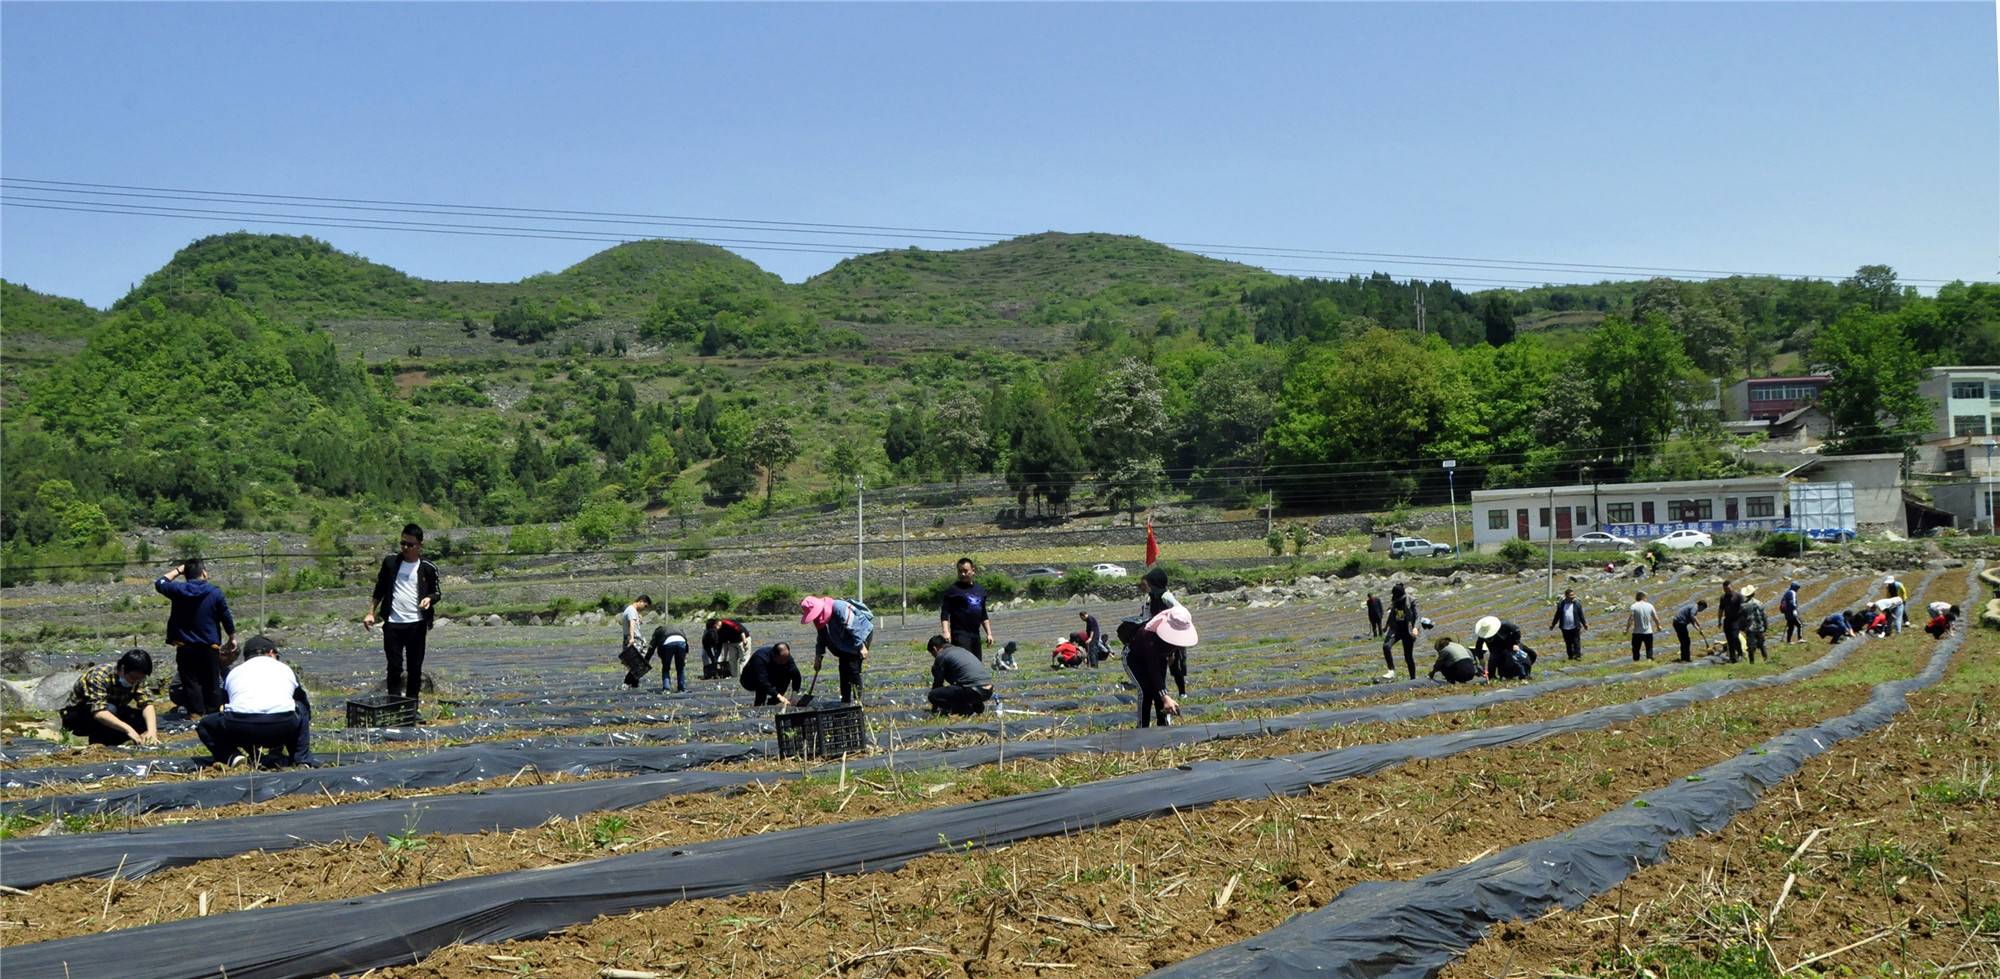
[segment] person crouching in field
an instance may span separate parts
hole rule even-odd
[[[745,662],[740,672],[739,684],[756,695],[754,706],[778,705],[790,706],[793,702],[786,692],[797,693],[802,687],[802,677],[791,652],[789,644],[782,641],[756,649]]]
[[[873,614],[863,602],[822,596],[809,596],[801,600],[801,624],[812,624],[817,632],[814,669],[816,673],[821,667],[826,653],[832,650],[837,662],[843,703],[856,703],[861,696],[863,663],[868,656],[868,644],[874,630]]]
[[[143,686],[154,670],[150,654],[144,649],[127,650],[115,663],[90,667],[79,676],[72,689],[69,702],[59,713],[60,722],[65,730],[94,744],[113,746],[131,743],[153,746],[159,745],[156,712]]]
[[[1436,640],[1434,647],[1437,652],[1437,658],[1429,674],[1430,679],[1442,678],[1451,684],[1462,684],[1479,677],[1481,672],[1478,661],[1472,652],[1448,636]]]
[[[1538,657],[1535,651],[1522,643],[1522,633],[1517,625],[1489,615],[1477,620],[1474,630],[1477,641],[1473,654],[1484,661],[1492,679],[1530,679],[1533,666]]]
[[[257,748],[272,752],[272,766],[297,764],[317,768],[310,750],[310,704],[293,670],[279,660],[279,646],[266,636],[255,636],[243,645],[241,662],[224,677],[226,704],[218,711],[204,717],[197,727],[197,734],[216,764],[231,766],[245,762]]]
[[[1933,602],[1927,607],[1932,616],[1925,626],[1925,632],[1935,639],[1941,639],[1952,630],[1955,622],[1961,613],[1959,606],[1940,602]]]
[[[972,716],[983,712],[994,691],[992,675],[985,665],[968,650],[951,644],[942,634],[929,637],[927,648],[933,658],[931,686],[928,695],[929,706],[934,713],[961,716]]]

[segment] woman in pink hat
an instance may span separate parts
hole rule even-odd
[[[1198,642],[1198,636],[1190,614],[1184,606],[1172,605],[1157,613],[1138,630],[1130,642],[1130,669],[1140,688],[1139,707],[1139,727],[1147,727],[1155,716],[1161,726],[1169,725],[1169,716],[1179,714],[1180,706],[1166,691],[1168,664]]]
[[[843,704],[857,702],[860,695],[862,664],[868,653],[867,645],[874,629],[872,612],[863,602],[822,596],[808,596],[801,600],[801,623],[815,626],[817,634],[814,669],[818,672],[828,651],[832,651],[837,662]]]

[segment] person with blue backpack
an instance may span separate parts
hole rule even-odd
[[[859,600],[838,599],[827,596],[808,596],[801,600],[801,623],[814,625],[817,633],[814,668],[817,674],[828,651],[836,657],[841,689],[841,702],[846,703],[859,702],[862,685],[862,667],[874,629],[874,615],[866,604]]]

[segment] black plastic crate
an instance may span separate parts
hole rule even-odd
[[[862,707],[856,703],[783,712],[776,714],[776,727],[780,758],[820,758],[864,752],[867,742],[867,729]]]
[[[377,696],[347,701],[347,728],[360,728],[408,727],[416,725],[418,718],[418,700],[414,698],[390,696]]]

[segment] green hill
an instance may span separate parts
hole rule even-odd
[[[44,294],[15,283],[0,280],[0,330],[11,338],[17,335],[33,335],[50,338],[85,338],[98,324],[102,317],[100,312],[77,300]]]
[[[1082,324],[1094,316],[1150,326],[1162,316],[1177,316],[1193,322],[1209,311],[1236,306],[1244,290],[1284,279],[1261,269],[1184,252],[1132,236],[1044,232],[971,249],[939,251],[912,248],[851,257],[803,285],[806,305],[833,320],[854,323],[925,323],[943,326],[990,326],[1011,323],[1038,325]]]

